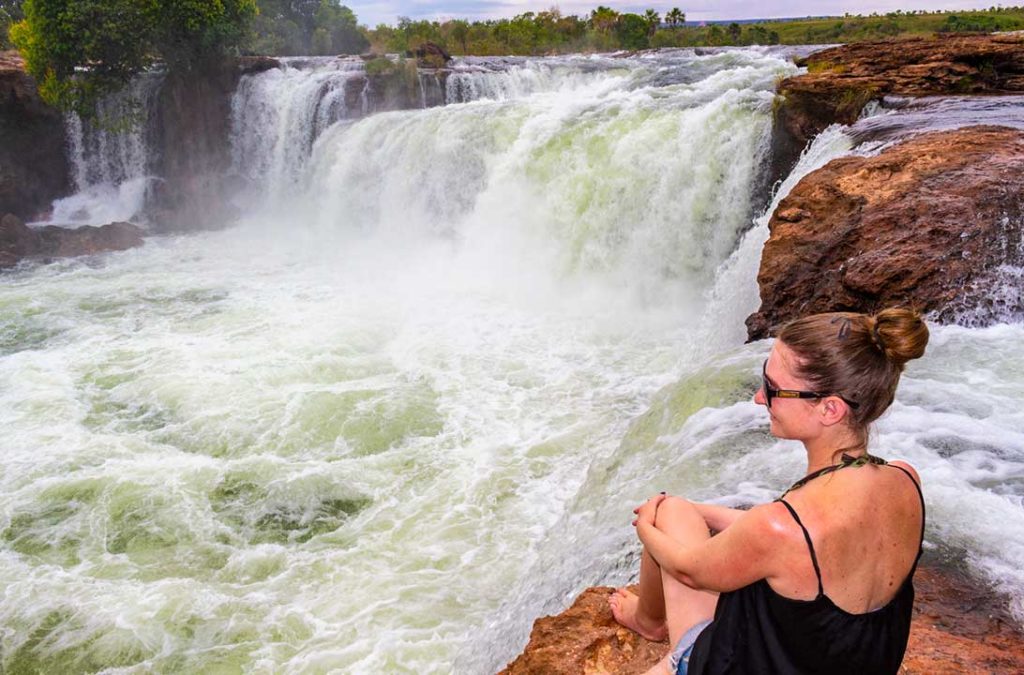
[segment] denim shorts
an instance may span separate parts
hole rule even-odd
[[[670,657],[669,666],[670,670],[677,675],[687,675],[688,663],[694,646],[698,636],[712,621],[710,619],[698,623],[689,629],[682,637],[677,644]]]

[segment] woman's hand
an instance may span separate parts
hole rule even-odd
[[[641,523],[645,523],[654,526],[658,506],[667,498],[666,494],[663,492],[655,496],[633,511],[638,516],[631,523],[638,528]]]

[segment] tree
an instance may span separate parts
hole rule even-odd
[[[349,54],[363,52],[369,45],[367,38],[358,27],[355,14],[338,0],[257,0],[259,15],[253,25],[252,35],[246,45],[246,52],[270,55],[322,55],[344,53]]]
[[[648,25],[648,35],[652,37],[657,30],[661,22],[659,14],[654,9],[649,9],[645,11],[644,18]]]
[[[600,6],[591,12],[591,26],[598,32],[606,34],[611,33],[618,21],[619,16],[618,12],[610,8],[604,6]]]
[[[451,37],[460,44],[462,52],[464,55],[468,54],[467,41],[469,34],[469,23],[464,20],[456,20],[451,22]]]
[[[8,31],[10,27],[23,19],[22,0],[0,0],[0,49],[5,49],[9,48],[10,44],[8,37]]]
[[[626,49],[644,49],[648,47],[649,41],[648,35],[649,25],[645,18],[635,14],[627,13],[619,16],[615,28],[615,32],[621,46]]]
[[[172,69],[188,70],[220,58],[242,42],[248,21],[257,13],[254,0],[76,0],[23,0],[24,19],[10,28],[10,39],[25,57],[27,71],[38,80],[41,97],[50,104],[91,115],[97,98],[119,88],[159,58]]]
[[[341,5],[339,0],[321,0],[314,15],[313,39],[318,34],[326,37],[319,38],[326,43],[319,50],[311,43],[311,53],[316,54],[353,54],[360,53],[368,47],[369,43],[365,36],[359,31],[355,14],[346,6]]]
[[[738,44],[741,36],[742,30],[740,24],[733,22],[729,24],[727,31],[732,44]]]
[[[677,6],[665,14],[665,22],[668,23],[671,28],[675,28],[684,24],[686,20],[685,13],[681,11]]]

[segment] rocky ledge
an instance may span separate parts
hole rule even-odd
[[[897,304],[916,307],[943,324],[982,325],[1024,317],[1024,292],[1021,276],[1024,265],[1024,193],[1020,178],[1024,173],[1024,131],[998,127],[971,127],[958,130],[923,134],[889,148],[874,157],[851,156],[837,159],[804,177],[780,203],[769,221],[770,236],[764,247],[758,277],[762,303],[759,311],[746,320],[751,341],[770,335],[779,324],[794,317],[825,311],[872,311]]]
[[[110,223],[99,227],[86,226],[73,229],[54,226],[35,228],[28,227],[11,213],[0,218],[0,269],[11,267],[24,259],[48,259],[86,255],[109,251],[127,250],[143,244],[143,231],[130,223],[122,222]]]
[[[832,123],[850,124],[858,118],[865,104],[887,95],[910,96],[1012,94],[1024,93],[1024,36],[1017,34],[999,35],[964,35],[854,43],[816,52],[796,62],[808,69],[808,73],[783,80],[777,90],[784,99],[778,110],[779,131],[790,136],[797,151],[822,130]]]
[[[923,566],[915,577],[917,597],[908,649],[900,673],[938,675],[970,672],[1005,673],[1024,673],[1024,634],[1008,614],[1003,600],[989,589],[980,586],[961,573]],[[503,675],[523,675],[537,673],[570,675],[616,673],[626,675],[645,672],[667,652],[668,643],[653,643],[616,624],[607,606],[608,587],[594,587],[583,592],[569,609],[556,616],[539,618],[535,623],[526,650],[502,671]]]

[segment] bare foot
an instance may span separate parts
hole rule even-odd
[[[639,599],[637,595],[624,588],[619,588],[609,596],[609,604],[614,617],[617,622],[625,627],[630,629],[647,639],[656,642],[660,642],[668,639],[668,628],[665,622],[658,623],[647,620],[638,612]]]

